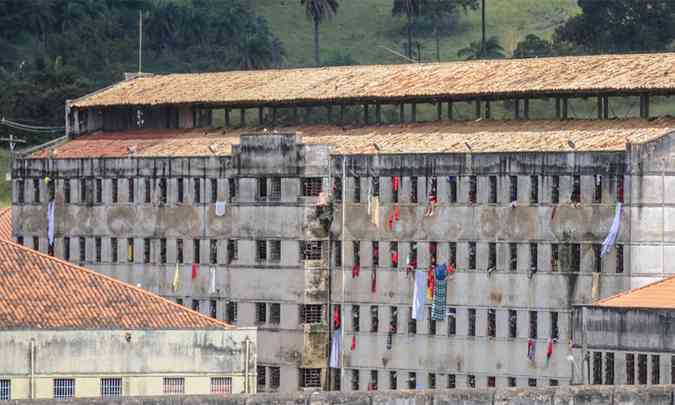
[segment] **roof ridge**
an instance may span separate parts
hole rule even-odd
[[[223,321],[212,318],[206,315],[176,303],[159,295],[133,285],[122,281],[115,278],[75,264],[57,257],[36,250],[17,243],[13,241],[0,239],[0,243],[4,243],[12,247],[27,251],[28,253],[37,255],[49,260],[53,261],[74,269],[91,275],[95,277],[99,277],[125,288],[129,288],[145,296],[160,300],[184,311],[188,311],[192,315],[196,315],[209,322],[225,328],[226,329],[232,329],[236,327]]]
[[[675,275],[671,275],[671,276],[663,278],[659,280],[647,284],[637,288],[626,290],[628,291],[623,291],[608,297],[596,301],[590,304],[594,306],[598,305],[602,306],[602,304],[610,300],[611,300],[627,296],[636,292],[644,290],[675,279]]]

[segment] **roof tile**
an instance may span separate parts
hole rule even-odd
[[[12,217],[11,212],[11,208],[0,208],[0,239],[5,240],[11,240]]]
[[[656,282],[634,289],[594,302],[593,305],[598,307],[631,308],[671,309],[675,309],[675,275]]]

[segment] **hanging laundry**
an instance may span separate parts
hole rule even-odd
[[[535,341],[531,338],[529,338],[527,344],[527,356],[530,361],[534,362],[536,357],[536,346]]]
[[[341,329],[336,329],[333,334],[331,348],[330,360],[329,365],[330,368],[339,368],[339,363],[341,348]]]
[[[397,268],[398,266],[398,251],[394,250],[392,251],[391,252],[391,263],[393,268]]]
[[[180,264],[176,263],[175,273],[173,278],[172,285],[173,292],[176,292],[178,290],[180,281]]]
[[[437,200],[436,196],[432,193],[429,194],[429,199],[427,207],[424,216],[429,217],[434,215],[434,209],[437,202]]]
[[[390,331],[387,336],[386,349],[387,351],[391,351],[393,344],[393,336],[395,334],[391,331]]]
[[[334,325],[334,329],[339,329],[341,325],[340,314],[340,307],[336,305],[334,307],[333,319]]]
[[[356,348],[356,337],[354,334],[352,337],[351,347],[351,351],[354,351]]]
[[[620,229],[622,203],[617,203],[614,219],[609,232],[606,238],[603,242],[601,252],[601,257],[604,257],[614,245]]]
[[[211,266],[209,269],[209,294],[215,294],[216,292],[216,272],[215,267]]]
[[[455,270],[451,263],[450,263],[448,264],[447,265],[447,272],[448,276],[454,274]]]
[[[426,304],[427,273],[428,272],[422,271],[415,271],[415,281],[413,294],[412,311],[412,318],[416,320],[425,320],[425,313],[424,308]]]
[[[356,278],[359,277],[360,273],[360,266],[356,264],[352,266],[352,278]]]
[[[367,212],[370,217],[372,214],[372,182],[370,181],[368,181],[367,200]]]
[[[551,211],[550,220],[549,222],[552,222],[554,219],[556,215],[557,209],[557,204],[556,207],[555,205]]]
[[[375,268],[374,267],[371,273],[371,293],[375,293],[376,291],[377,277]]]
[[[215,212],[216,216],[221,217],[225,215],[226,202],[224,201],[217,201],[215,204]]]
[[[448,268],[446,264],[443,264],[436,266],[433,298],[432,303],[432,320],[443,321],[447,318],[447,308],[446,304],[447,300],[447,284]]]
[[[379,200],[379,196],[375,196],[373,197],[372,197],[371,218],[371,223],[372,223],[378,227],[379,227],[379,207],[380,209]]]
[[[394,210],[394,219],[397,223],[400,219],[400,213],[399,206],[400,205],[396,204]]]
[[[52,200],[48,202],[48,211],[47,209],[48,217],[48,240],[49,246],[53,246],[54,244],[54,218],[55,202],[56,201]]]
[[[547,361],[549,361],[553,353],[553,339],[550,337],[549,337],[547,342],[547,346],[546,355]]]
[[[388,228],[391,232],[393,229],[393,223],[394,217],[392,208],[390,206],[389,210],[388,219]]]
[[[427,294],[426,296],[428,301],[432,301],[433,297],[433,293],[435,281],[434,266],[430,266],[428,271],[427,272]]]
[[[194,280],[198,275],[198,267],[196,263],[192,263],[191,274],[191,278]]]
[[[399,187],[399,178],[398,176],[394,176],[393,179],[393,191],[396,192],[398,191]]]

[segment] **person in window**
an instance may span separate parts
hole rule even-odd
[[[432,187],[429,193],[429,198],[427,207],[424,215],[428,217],[433,216],[434,212],[435,205],[437,204],[437,199],[436,186],[431,185],[433,186]]]
[[[414,272],[417,266],[416,257],[417,257],[416,250],[416,246],[412,246],[407,258],[406,263],[406,275],[412,275]]]

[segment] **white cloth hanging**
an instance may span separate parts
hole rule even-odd
[[[329,366],[331,368],[339,368],[339,361],[341,353],[341,329],[336,329],[333,334],[331,346],[331,350]]]
[[[216,274],[215,267],[211,266],[209,269],[209,294],[215,294],[216,292]]]
[[[225,215],[225,211],[226,205],[225,201],[217,201],[215,204],[215,212],[216,216],[221,217]]]
[[[612,225],[608,234],[606,238],[603,242],[601,252],[601,257],[604,257],[614,245],[620,229],[622,203],[617,203],[614,219]]]
[[[176,292],[178,290],[180,281],[180,264],[176,263],[175,273],[173,278],[172,285],[173,292]]]
[[[415,271],[415,280],[413,296],[412,311],[412,318],[416,320],[425,320],[425,313],[424,309],[426,304],[427,280],[427,271]]]
[[[54,218],[55,202],[56,201],[52,200],[48,202],[48,208],[47,213],[48,211],[48,242],[50,246],[53,246],[54,242]]]

